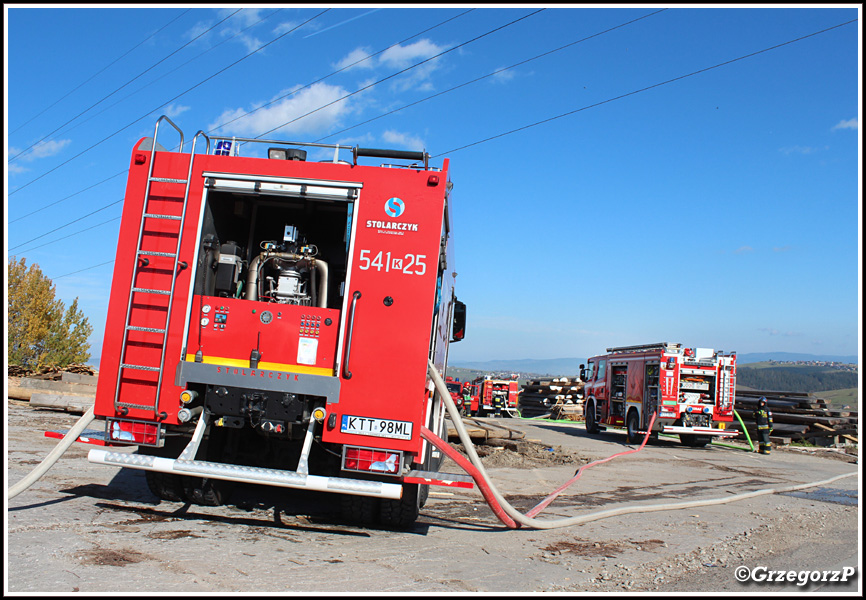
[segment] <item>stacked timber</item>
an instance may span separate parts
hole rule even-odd
[[[47,377],[38,377],[47,373],[31,373],[31,377],[9,377],[7,397],[16,400],[28,401],[32,407],[57,409],[73,413],[82,414],[94,405],[98,376],[79,371],[58,371],[56,380],[53,372]]]
[[[806,441],[820,446],[849,442],[858,443],[858,411],[854,410],[833,408],[826,400],[816,397],[808,393],[752,390],[736,390],[735,409],[742,420],[753,442],[757,439],[757,427],[755,423],[754,415],[758,408],[758,402],[761,397],[766,397],[768,407],[773,419],[773,430],[771,441],[778,444],[788,444],[794,441]],[[735,419],[734,426],[742,431],[740,423]]]
[[[559,377],[531,380],[522,388],[518,397],[518,409],[522,417],[527,418],[539,417],[578,421],[583,420],[583,384],[576,377]]]

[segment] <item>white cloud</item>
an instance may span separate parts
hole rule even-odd
[[[813,154],[818,152],[825,151],[830,148],[826,146],[822,148],[807,147],[796,145],[794,146],[780,148],[781,152],[787,155],[794,154],[801,154],[806,155]]]
[[[426,148],[423,140],[417,137],[391,130],[388,130],[383,133],[382,137],[385,142],[394,146],[399,146],[414,151],[422,151]]]
[[[65,140],[42,141],[37,143],[31,148],[26,151],[18,160],[27,161],[31,161],[52,156],[57,154],[72,141],[66,138]],[[21,153],[21,149],[9,147],[9,156],[14,157]]]
[[[177,105],[173,104],[168,106],[163,109],[163,113],[170,118],[173,118],[189,110],[190,108],[189,106]]]
[[[370,51],[367,47],[361,48],[359,47],[352,51],[345,57],[333,66],[336,69],[342,70],[351,67],[351,69],[371,69],[375,66],[372,60],[363,60],[371,55]]]
[[[428,91],[434,88],[429,80],[434,71],[440,68],[442,64],[440,59],[428,60],[446,50],[446,46],[439,46],[429,40],[425,39],[407,46],[396,46],[388,49],[379,57],[379,63],[386,67],[394,69],[406,69],[417,63],[427,60],[429,61],[413,68],[391,85],[392,89],[399,91],[405,91],[414,88],[423,91]]]
[[[348,94],[342,87],[319,83],[253,112],[239,108],[223,112],[214,122],[209,125],[209,129],[214,129],[226,122],[234,121],[219,129],[221,135],[233,135],[255,136],[279,128],[282,134],[310,134],[328,130],[337,125],[343,116],[352,112],[351,98],[335,102]],[[324,106],[326,107],[300,119],[298,118]],[[281,92],[277,97],[283,96],[286,92]],[[261,107],[264,102],[256,104]]]
[[[833,130],[846,129],[859,130],[859,121],[857,117],[847,120],[842,120],[831,129]]]
[[[750,246],[741,246],[741,247],[735,250],[734,253],[737,254],[741,254],[753,252],[753,248]]]
[[[515,72],[511,69],[506,69],[497,72],[491,76],[491,82],[496,83],[505,83],[509,82],[515,78],[516,76]]]

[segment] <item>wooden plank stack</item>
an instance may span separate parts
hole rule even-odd
[[[530,380],[521,390],[518,399],[518,409],[522,417],[527,418],[540,417],[565,420],[583,421],[583,383],[575,377],[564,377],[559,377]]]
[[[7,397],[12,399],[28,401],[32,407],[57,409],[76,414],[82,414],[94,405],[98,376],[77,370],[69,371],[63,371],[30,372],[30,377],[9,377]]]
[[[771,441],[778,444],[789,444],[794,441],[804,441],[821,446],[848,442],[858,443],[858,410],[835,409],[825,400],[807,393],[795,392],[751,390],[743,390],[737,389],[735,400],[735,409],[743,421],[754,444],[757,438],[757,428],[754,419],[760,397],[766,397],[768,407],[773,416],[773,430]],[[736,418],[732,427],[743,430]]]

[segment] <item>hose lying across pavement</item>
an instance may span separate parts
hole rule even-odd
[[[605,518],[629,514],[684,509],[716,505],[758,497],[764,495],[789,492],[828,484],[840,479],[859,474],[854,472],[836,476],[822,481],[777,488],[760,490],[727,497],[703,500],[649,505],[635,505],[605,510],[567,518],[552,520],[541,520],[522,514],[507,502],[490,479],[463,424],[459,413],[444,382],[432,362],[428,360],[428,371],[456,429],[470,460],[473,471],[467,471],[485,491],[485,498],[502,522],[513,529],[522,525],[537,529],[551,529],[576,525]],[[508,519],[501,518],[503,513]]]
[[[81,434],[94,419],[94,408],[92,405],[87,411],[72,428],[67,433],[42,462],[32,471],[20,481],[10,487],[7,493],[7,499],[13,498],[28,488],[45,474],[77,439]]]
[[[533,516],[528,516],[521,513],[508,503],[492,482],[475,450],[457,409],[444,382],[432,362],[428,360],[428,370],[469,457],[468,463],[446,443],[422,428],[422,434],[429,434],[428,440],[434,443],[460,464],[473,477],[491,508],[500,520],[510,528],[517,528],[521,525],[537,529],[550,529],[570,526],[619,515],[691,508],[723,504],[770,494],[789,492],[828,484],[846,477],[857,475],[855,472],[839,475],[823,481],[755,491],[721,498],[675,503],[628,506],[562,519],[543,521],[534,517],[543,507],[568,485],[563,486],[530,512]],[[6,498],[11,499],[30,487],[47,472],[75,441],[94,419],[94,410],[91,406],[87,411],[49,454],[29,475],[9,488]],[[573,482],[583,470],[579,470]]]

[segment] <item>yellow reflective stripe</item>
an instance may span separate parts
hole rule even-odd
[[[333,369],[307,366],[267,362],[259,362],[256,369],[263,370],[270,370],[317,375],[331,376],[335,375]],[[204,356],[201,362],[205,364],[209,364],[238,367],[250,369],[250,365],[249,360]],[[186,354],[186,362],[195,362],[195,354]]]

